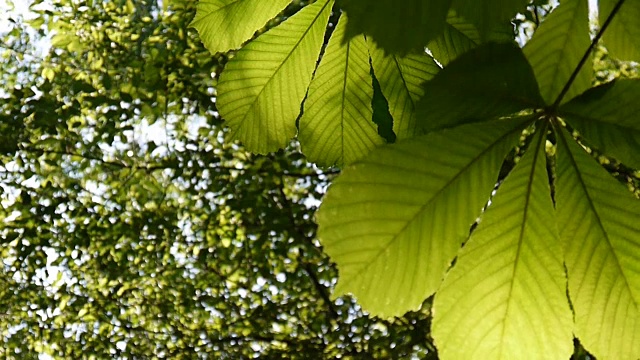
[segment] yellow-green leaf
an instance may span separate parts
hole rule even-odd
[[[605,170],[575,142],[570,134],[564,129],[558,133],[557,166],[557,207],[562,239],[564,243],[565,262],[568,274],[569,294],[575,315],[575,333],[585,348],[599,359],[634,360],[640,357],[640,201]]]
[[[391,145],[380,147],[360,161],[349,167],[336,179],[325,197],[318,213],[319,237],[326,251],[338,265],[339,279],[334,295],[353,293],[366,311],[383,316],[398,316],[409,310],[417,309],[428,296],[434,293],[470,228],[488,199],[505,156],[518,139],[523,120],[513,120],[467,125],[453,129],[435,132]]]
[[[482,216],[479,225],[461,251],[453,268],[446,277],[434,300],[434,316],[432,332],[441,359],[568,359],[573,351],[571,312],[566,294],[566,281],[560,243],[546,170],[545,141],[546,130],[539,132],[528,151],[499,188],[489,207]]]
[[[347,14],[342,14],[309,88],[309,93],[304,105],[304,111],[299,123],[300,129],[299,137],[304,154],[312,161],[325,166],[350,164],[368,153],[377,145],[385,142],[378,134],[376,125],[372,120],[372,105],[373,90],[367,45],[363,35],[355,36],[344,43],[343,38],[347,22]]]
[[[204,45],[212,53],[223,52],[238,48],[258,30],[266,25],[267,21],[276,16],[292,0],[199,0],[196,9],[196,14],[190,25],[197,30]]]
[[[295,122],[300,112],[300,105],[307,91],[323,43],[325,30],[334,0],[325,0],[316,2],[304,8],[281,24],[263,34],[244,47],[229,61],[221,75],[218,85],[217,109],[230,128],[230,138],[242,141],[248,150],[259,153],[266,153],[284,147],[296,132]]]

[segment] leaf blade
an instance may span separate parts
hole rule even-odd
[[[588,2],[580,0],[568,0],[563,2],[548,15],[523,49],[524,53],[532,67],[539,84],[541,94],[545,101],[549,105],[554,103],[590,45],[589,31]],[[593,67],[586,63],[581,69],[563,100],[569,100],[590,88],[593,75]]]
[[[474,25],[469,23],[465,20],[455,14],[455,12],[450,11],[442,34],[430,42],[427,46],[433,55],[441,64],[446,65],[459,56],[477,46],[481,41],[480,35]]]
[[[333,0],[326,0],[316,2],[306,7],[278,26],[269,30],[241,49],[227,64],[221,75],[218,85],[218,110],[231,130],[229,135],[231,139],[242,141],[248,150],[259,153],[266,153],[283,147],[296,133],[295,121],[300,111],[300,105],[305,95],[320,52]]]
[[[369,62],[369,55],[365,39],[362,35],[351,38],[345,45],[342,41],[348,22],[346,14],[342,14],[309,88],[308,96],[305,102],[303,114],[300,120],[300,131],[299,136],[303,152],[309,160],[324,166],[336,165],[341,166],[349,164],[359,159],[368,153],[376,146],[385,142],[378,134],[376,126],[372,119],[373,113],[371,105],[373,96],[373,88]]]
[[[411,53],[401,57],[393,54],[386,54],[382,48],[371,44],[369,48],[374,71],[380,83],[382,91],[389,104],[389,110],[394,120],[393,125],[393,130],[399,140],[417,135],[421,133],[416,116],[416,104],[424,94],[422,84],[433,77],[440,69],[433,59],[425,53]]]
[[[491,204],[482,216],[480,223],[460,252],[456,264],[446,277],[434,300],[434,319],[432,332],[442,359],[488,358],[497,359],[536,359],[548,357],[568,358],[572,352],[571,314],[566,297],[564,270],[561,255],[561,247],[555,221],[545,165],[544,136],[547,131],[540,131],[531,147],[497,191]]]
[[[361,161],[346,169],[330,188],[318,212],[319,236],[325,250],[338,265],[340,275],[335,294],[353,293],[367,311],[384,316],[394,316],[419,307],[423,300],[437,289],[443,275],[487,199],[496,179],[504,157],[517,140],[523,119],[485,124],[475,124],[427,135],[377,149]],[[395,274],[403,277],[399,281]]]
[[[213,54],[239,48],[247,40],[259,29],[286,7],[290,0],[275,0],[271,1],[249,0],[200,0],[197,4],[195,17],[189,26],[197,30],[206,48]]]
[[[496,28],[505,23],[508,23],[519,12],[523,12],[528,2],[527,0],[487,0],[483,1],[469,0],[453,0],[452,6],[460,15],[474,24],[480,32],[481,36],[486,39]]]
[[[565,261],[568,273],[569,292],[575,315],[575,333],[585,347],[598,358],[623,359],[636,359],[640,354],[640,265],[640,221],[640,202],[608,173],[576,143],[568,132],[563,129],[558,133],[557,208],[559,221],[562,225],[560,234],[564,244]]]
[[[622,79],[593,88],[561,107],[559,113],[569,124],[578,130],[587,140],[591,144],[608,155],[612,156],[629,166],[640,169],[640,105],[637,100],[640,95],[640,80],[634,79]]]
[[[519,47],[515,44],[497,43],[487,43],[471,50],[459,57],[449,64],[423,86],[425,95],[418,104],[418,114],[421,125],[426,132],[467,123],[491,120],[497,117],[509,115],[527,109],[539,106],[542,102],[536,80],[532,70]]]
[[[640,41],[637,40],[640,38],[640,24],[637,19],[640,18],[640,4],[636,1],[626,1],[615,16],[604,33],[603,38],[605,45],[612,55],[622,60],[633,61],[640,61]],[[599,16],[601,25],[604,23],[613,10],[618,1],[612,0],[599,0]]]
[[[366,35],[387,52],[404,55],[409,52],[423,49],[426,44],[441,33],[452,0],[433,0],[429,1],[415,0],[408,0],[401,2],[390,0],[369,1],[365,0],[351,0],[343,2],[343,8],[352,20],[347,30],[347,38],[362,34]]]

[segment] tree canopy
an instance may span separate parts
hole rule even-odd
[[[28,13],[6,15],[0,58],[0,355],[12,359],[124,358],[229,359],[255,358],[452,359],[480,358],[637,359],[640,355],[640,113],[636,61],[640,61],[640,4],[632,0],[599,0],[591,10],[586,0],[491,0],[382,1],[138,0],[33,0]]]

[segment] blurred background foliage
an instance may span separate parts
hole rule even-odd
[[[27,13],[6,12],[0,47],[0,327],[0,355],[9,359],[156,359],[242,359],[247,358],[334,359],[438,358],[430,337],[429,299],[420,310],[392,320],[369,317],[351,297],[330,298],[338,273],[315,237],[314,213],[325,190],[339,170],[318,168],[306,162],[295,143],[285,150],[266,156],[250,155],[237,144],[225,141],[223,124],[216,110],[216,82],[229,54],[211,54],[204,49],[190,24],[196,8],[193,0],[51,0],[35,0]],[[637,70],[632,64],[614,62],[601,48],[596,61],[597,81],[605,81],[619,72],[635,77]],[[550,9],[546,1],[537,1],[515,23],[517,33],[524,38]],[[267,29],[306,5],[308,1],[294,1]],[[577,345],[575,359],[589,356]]]

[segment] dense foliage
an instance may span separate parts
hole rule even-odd
[[[229,138],[241,141],[251,152],[264,154],[284,148],[295,135],[306,158],[320,165],[345,167],[343,173],[331,184],[318,213],[318,236],[326,252],[338,264],[339,276],[334,295],[353,293],[365,310],[383,317],[394,317],[419,308],[433,294],[433,338],[442,359],[493,358],[519,359],[568,358],[573,351],[574,336],[600,359],[637,359],[640,355],[640,203],[638,199],[638,171],[640,167],[640,80],[617,77],[599,85],[594,55],[600,45],[619,60],[640,61],[640,1],[604,0],[594,2],[598,16],[595,33],[590,33],[589,5],[587,0],[535,1],[410,0],[406,1],[326,0],[312,1],[276,26],[252,36],[274,14],[279,14],[290,2],[252,0],[200,0],[193,25],[212,54],[234,50],[217,83],[217,108],[229,129]],[[514,32],[510,25],[514,18],[520,23]]]
[[[226,138],[216,108],[216,82],[227,55],[211,56],[188,25],[194,17],[195,3],[188,1],[35,1],[26,17],[13,15],[0,49],[0,188],[2,196],[0,214],[0,356],[9,359],[37,359],[46,354],[55,359],[104,358],[152,359],[333,358],[396,358],[436,356],[429,335],[429,306],[392,320],[369,317],[349,296],[329,299],[337,274],[315,237],[314,209],[337,170],[322,171],[306,162],[295,144],[270,155],[252,155]],[[278,20],[300,9],[292,5]]]

